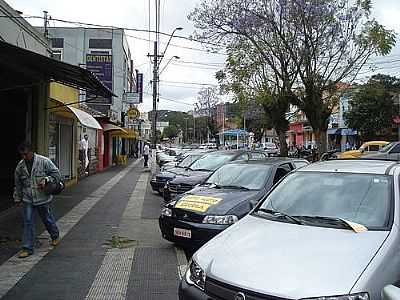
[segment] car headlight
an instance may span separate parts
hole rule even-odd
[[[203,223],[206,224],[226,225],[230,225],[235,223],[238,221],[238,217],[235,215],[216,216],[212,215],[208,215],[203,219]]]
[[[359,293],[346,295],[336,296],[326,296],[311,298],[304,298],[300,300],[369,300],[370,298],[368,293],[364,292],[363,293]]]
[[[164,207],[163,209],[162,207],[161,215],[164,216],[168,217],[172,217],[172,210],[170,208]]]
[[[189,263],[189,268],[188,268],[185,276],[186,280],[186,282],[190,285],[196,286],[198,288],[202,290],[204,290],[206,276],[204,270],[193,260],[192,259]]]

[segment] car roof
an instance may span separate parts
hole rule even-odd
[[[369,141],[362,144],[365,145],[385,145],[390,143],[386,141]]]
[[[371,174],[388,174],[393,167],[397,165],[397,162],[391,161],[368,159],[346,159],[340,160],[334,160],[319,162],[312,164],[306,166],[300,169],[299,172],[335,172],[348,173]]]
[[[253,160],[235,161],[228,163],[231,164],[247,164],[266,165],[274,165],[283,163],[288,162],[307,162],[308,164],[308,161],[301,159],[290,158],[280,157],[272,157],[268,158],[259,160]]]

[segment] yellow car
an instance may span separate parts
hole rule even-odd
[[[365,155],[377,152],[389,143],[390,142],[382,141],[368,141],[370,142],[366,142],[363,144],[361,146],[358,150],[353,150],[344,152],[341,154],[337,156],[340,158],[358,158],[364,155]]]

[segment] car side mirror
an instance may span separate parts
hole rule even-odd
[[[400,288],[397,287],[392,285],[389,285],[385,286],[381,293],[381,299],[384,300],[399,300],[400,298]]]

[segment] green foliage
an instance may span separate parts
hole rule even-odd
[[[351,128],[357,129],[365,140],[374,139],[383,133],[386,129],[390,129],[393,125],[393,118],[399,113],[398,104],[394,102],[400,91],[400,79],[386,75],[379,75],[374,76],[364,85],[357,88],[353,94],[352,98],[349,102],[351,108],[345,115],[347,125]]]
[[[179,132],[178,128],[174,125],[170,125],[164,129],[163,133],[163,137],[165,137],[171,139],[175,138],[177,137]]]

